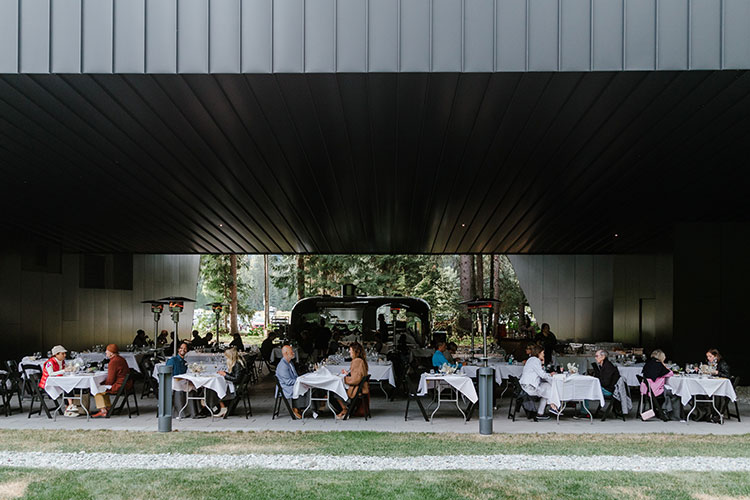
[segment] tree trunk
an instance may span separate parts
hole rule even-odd
[[[264,257],[264,327],[267,334],[269,327],[270,321],[269,286],[269,267],[268,256],[267,253]]]
[[[460,258],[459,270],[460,282],[460,292],[462,300],[469,300],[473,299],[472,290],[473,273],[472,258],[470,255],[461,255]],[[459,328],[467,331],[471,330],[471,320],[468,315],[465,308],[462,308],[462,313],[459,319]]]
[[[231,326],[231,331],[228,333],[235,333],[239,332],[238,321],[238,308],[237,285],[237,254],[230,254],[230,272],[231,278],[230,293],[231,301],[230,308],[231,320],[230,318]],[[217,337],[216,342],[220,341]]]
[[[304,256],[300,254],[297,257],[297,273],[296,277],[297,289],[297,300],[299,301],[305,297],[305,278],[304,280],[305,273],[305,269]]]
[[[476,293],[477,297],[484,298],[484,262],[482,254],[479,254],[475,257],[476,261]]]

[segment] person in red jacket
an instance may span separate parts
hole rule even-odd
[[[95,400],[98,411],[91,417],[98,418],[107,416],[111,408],[110,395],[118,392],[129,372],[129,368],[125,359],[120,356],[117,344],[109,344],[106,349],[105,356],[109,359],[107,379],[104,384],[108,389],[104,392],[95,395]],[[129,380],[127,390],[132,386],[133,382]]]
[[[57,345],[52,348],[52,356],[44,364],[42,368],[42,372],[39,384],[40,389],[45,389],[47,380],[50,377],[59,376],[63,375],[65,366],[65,361],[67,354],[67,350],[61,345]],[[66,409],[66,415],[71,412],[77,416],[77,407],[73,404],[72,400],[68,399],[68,406]]]

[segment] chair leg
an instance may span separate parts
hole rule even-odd
[[[140,416],[137,400],[137,396],[135,392],[134,390],[132,394],[133,396],[136,414],[138,416]]]

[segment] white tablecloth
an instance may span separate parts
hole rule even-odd
[[[392,364],[387,364],[381,365],[371,362],[368,365],[368,373],[370,376],[370,380],[379,381],[387,381],[390,385],[395,387],[395,381]],[[325,367],[332,375],[339,375],[342,370],[349,370],[350,365],[326,365]]]
[[[671,388],[674,394],[680,396],[682,404],[685,405],[689,403],[693,395],[722,396],[728,397],[731,401],[736,401],[736,394],[729,379],[723,378],[701,378],[698,376],[672,376],[667,379],[666,385]]]
[[[639,386],[639,384],[636,376],[641,374],[643,369],[644,363],[637,363],[632,365],[625,365],[615,364],[622,378],[624,378],[627,385],[632,387]]]
[[[106,359],[104,352],[85,352],[78,354],[78,359],[82,359],[84,363],[97,363]],[[140,373],[140,368],[137,361],[135,352],[120,352],[120,356],[127,361],[128,367]],[[66,364],[72,361],[66,360]]]
[[[234,388],[232,383],[226,381],[224,377],[216,373],[202,373],[199,375],[191,373],[178,375],[173,378],[173,389],[179,391],[188,392],[194,389],[199,389],[204,387],[213,390],[221,400],[226,396],[228,390],[233,392]]]
[[[474,404],[479,400],[471,378],[466,375],[455,374],[449,375],[442,375],[422,373],[420,379],[418,391],[418,395],[425,395],[429,389],[433,388],[442,383],[450,385],[462,394]]]
[[[220,363],[216,364],[212,363],[199,363],[203,369],[202,373],[207,374],[212,374],[216,373],[221,370],[226,371],[226,363]],[[152,377],[158,381],[158,367],[163,366],[167,363],[161,362],[156,364],[155,365],[152,373]]]
[[[226,363],[226,356],[222,353],[217,353],[199,352],[191,351],[186,354],[184,359],[188,364],[195,363],[223,364]]]
[[[106,380],[107,376],[107,372],[96,372],[92,374],[67,374],[59,376],[48,377],[45,384],[45,389],[51,398],[55,399],[65,392],[71,392],[76,389],[89,389],[92,394],[102,393],[107,389],[102,385]]]
[[[595,377],[583,375],[564,375],[560,374],[552,377],[552,393],[549,402],[559,407],[562,401],[571,401],[594,400],[599,401],[602,406],[604,406],[604,399],[599,380]]]
[[[320,370],[318,371],[305,374],[298,377],[295,382],[293,390],[293,398],[297,398],[306,393],[311,388],[323,389],[339,395],[342,399],[347,400],[348,398],[342,376],[333,375],[326,370]]]

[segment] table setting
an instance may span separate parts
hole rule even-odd
[[[306,413],[312,406],[314,401],[324,402],[334,416],[338,413],[330,406],[330,393],[333,392],[345,401],[349,399],[346,390],[346,386],[343,380],[345,375],[342,373],[335,374],[323,367],[319,367],[317,370],[298,376],[293,387],[293,399],[308,394],[308,405],[302,412],[302,421]],[[312,393],[312,389],[319,389],[325,391],[325,397],[314,397]],[[317,415],[314,411],[312,416],[317,417]]]
[[[437,411],[440,407],[442,402],[453,402],[466,421],[473,405],[478,402],[478,396],[472,379],[467,375],[458,371],[454,371],[444,366],[441,370],[436,373],[432,370],[421,374],[418,388],[417,395],[422,396],[426,395],[430,389],[437,389],[435,398],[428,408],[432,405],[436,403],[436,407],[430,416],[430,422]],[[467,407],[466,411],[460,407],[459,402],[462,399],[467,399],[470,403]],[[450,388],[452,397],[443,397],[443,389]]]

